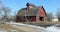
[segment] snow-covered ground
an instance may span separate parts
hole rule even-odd
[[[29,27],[33,27],[34,30],[33,31],[35,30],[35,32],[60,32],[60,26],[59,28],[60,25],[57,24],[46,28],[38,26],[31,25],[19,23],[10,22],[11,25],[16,26],[24,26]],[[8,21],[7,23],[9,24]]]
[[[46,28],[47,31],[52,32],[60,32],[60,25],[58,24],[51,26]]]
[[[43,27],[32,25],[27,24],[19,23],[10,22],[10,24],[18,26],[20,25],[21,26],[27,26],[37,28],[39,28],[42,29],[40,28],[45,29],[44,27]],[[7,23],[9,24],[8,21]]]
[[[44,27],[37,26],[25,24],[19,23],[10,22],[10,23],[7,22],[7,24],[10,24],[15,27],[19,27],[18,26],[22,29],[25,30],[29,30],[29,32],[31,31],[32,32],[45,32],[46,31]]]

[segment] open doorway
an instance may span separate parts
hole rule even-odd
[[[40,21],[44,21],[44,17],[39,17]]]

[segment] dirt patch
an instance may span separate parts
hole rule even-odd
[[[2,31],[6,32],[4,31],[9,32],[16,31],[20,32],[24,32],[24,31],[15,27],[10,26],[12,25],[7,24],[3,23],[5,24],[0,24],[0,30],[4,30]]]

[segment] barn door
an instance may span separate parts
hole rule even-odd
[[[39,17],[40,21],[44,21],[44,17]]]

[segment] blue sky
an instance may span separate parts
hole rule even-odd
[[[19,9],[26,7],[27,6],[25,6],[27,2],[35,4],[37,6],[43,6],[45,8],[46,12],[50,13],[48,12],[50,12],[54,14],[56,14],[58,8],[60,8],[60,0],[2,0],[3,5],[5,5],[7,7],[11,8],[12,12],[14,12],[12,11],[18,12]]]

